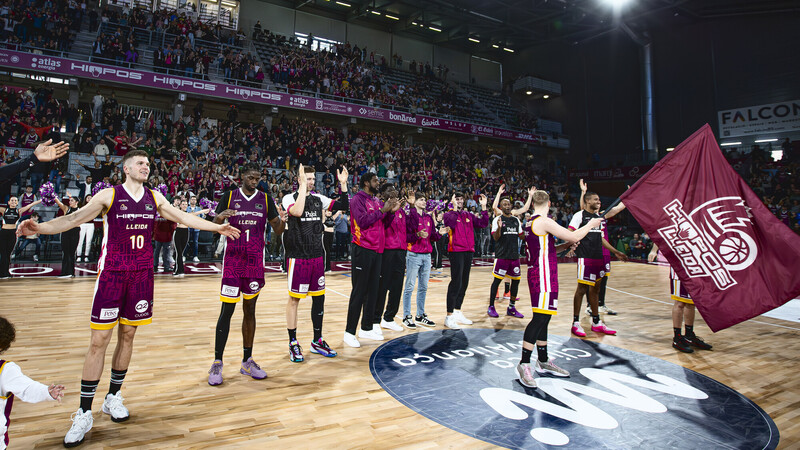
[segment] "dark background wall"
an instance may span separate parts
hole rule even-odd
[[[661,155],[669,147],[674,147],[705,123],[710,123],[717,132],[717,110],[800,99],[800,14],[773,15],[700,19],[677,18],[650,24],[647,31],[653,42],[656,129]],[[528,73],[562,84],[563,95],[557,99],[528,101],[528,107],[534,114],[563,122],[565,134],[571,138],[571,149],[563,154],[563,159],[587,165],[593,153],[600,153],[604,166],[620,162],[635,163],[641,156],[641,118],[640,49],[623,31],[617,30],[580,44],[566,43],[545,44],[519,53],[504,61],[505,79]]]

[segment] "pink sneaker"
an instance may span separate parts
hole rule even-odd
[[[586,334],[582,328],[579,322],[574,322],[571,329],[571,333],[579,337],[586,337]]]
[[[614,335],[618,332],[609,328],[602,322],[604,321],[600,321],[596,324],[592,324],[591,331],[608,335]]]

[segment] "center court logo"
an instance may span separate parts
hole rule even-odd
[[[778,430],[768,415],[750,400],[717,381],[665,361],[639,353],[589,341],[550,336],[548,353],[558,364],[571,372],[570,378],[539,377],[537,390],[526,388],[519,383],[515,368],[521,353],[522,331],[480,329],[431,331],[406,335],[383,344],[370,357],[370,369],[377,382],[396,399],[417,412],[447,427],[492,444],[510,448],[543,448],[547,445],[614,448],[674,448],[677,429],[693,448],[775,448],[779,440]]]
[[[682,266],[690,278],[711,276],[719,290],[725,290],[737,284],[732,272],[745,270],[755,261],[758,251],[752,228],[750,209],[741,197],[722,197],[704,203],[689,213],[685,211],[680,201],[676,199],[663,208],[674,224],[657,230],[681,262]]]

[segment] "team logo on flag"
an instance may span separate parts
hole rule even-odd
[[[754,262],[758,253],[758,249],[753,234],[750,209],[740,196],[718,198],[704,203],[689,213],[684,210],[681,202],[675,199],[663,208],[672,220],[674,224],[658,230],[678,259],[689,277],[711,277],[718,288],[725,290],[737,284],[731,272],[744,270]]]

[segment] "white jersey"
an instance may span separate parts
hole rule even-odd
[[[5,361],[0,366],[0,411],[4,411],[0,418],[0,433],[3,435],[0,438],[0,450],[6,449],[8,444],[8,427],[10,419],[11,407],[10,403],[13,401],[14,396],[25,402],[32,403],[36,403],[48,400],[55,400],[49,395],[48,386],[33,380],[23,374],[19,366],[13,362]]]

